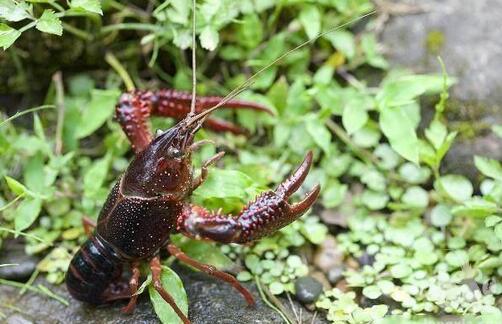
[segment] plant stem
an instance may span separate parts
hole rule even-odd
[[[63,85],[62,74],[60,70],[54,74],[52,79],[55,85],[56,96],[57,118],[55,146],[55,155],[61,155],[63,145],[62,141],[64,122],[65,109],[64,98],[64,89]]]
[[[105,56],[105,59],[107,63],[111,65],[114,70],[119,74],[123,81],[128,91],[131,91],[135,89],[135,85],[130,76],[126,70],[123,66],[111,52],[107,52]]]
[[[287,317],[275,306],[268,300],[264,293],[262,288],[258,277],[256,275],[255,277],[255,281],[260,295],[262,299],[269,307],[277,312],[283,319],[287,324],[291,324],[291,323]]]

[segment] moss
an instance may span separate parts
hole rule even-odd
[[[432,30],[428,32],[426,40],[426,48],[429,53],[435,55],[439,54],[445,42],[445,37],[444,33],[438,30]]]
[[[447,119],[450,120],[449,124],[452,129],[458,131],[460,136],[463,138],[472,139],[490,130],[491,124],[486,120],[488,116],[494,116],[496,107],[491,106],[478,101],[465,101],[450,99],[446,106]]]

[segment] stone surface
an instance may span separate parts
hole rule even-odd
[[[403,66],[418,72],[441,72],[436,56],[440,55],[445,63],[448,73],[458,79],[458,83],[451,90],[452,99],[448,106],[450,125],[463,129],[474,130],[472,139],[458,139],[445,161],[446,171],[465,174],[474,179],[476,174],[472,160],[472,154],[479,154],[502,160],[502,140],[489,133],[488,126],[502,122],[502,43],[499,38],[502,33],[502,0],[478,0],[474,1],[456,0],[394,0],[399,4],[410,4],[424,10],[420,13],[413,13],[392,17],[386,25],[381,38],[390,62],[395,66]]]
[[[24,251],[24,244],[18,240],[7,240],[0,250],[0,264],[13,264],[13,266],[0,267],[0,278],[11,280],[16,280],[16,281],[28,279],[32,274],[34,272],[39,259],[33,256],[26,255]],[[6,252],[6,251],[8,251],[8,256]]]
[[[157,318],[151,306],[146,293],[141,296],[136,311],[131,315],[124,315],[119,310],[125,303],[118,303],[101,307],[92,307],[72,299],[66,290],[64,285],[52,286],[39,278],[34,284],[42,283],[70,302],[70,306],[67,307],[51,298],[31,292],[19,297],[17,289],[0,284],[0,306],[0,311],[7,316],[6,320],[15,323],[25,323],[24,321],[36,323],[86,323],[90,324],[111,323],[159,323]],[[283,323],[282,318],[273,310],[266,306],[260,298],[255,286],[246,284],[256,298],[257,304],[255,308],[247,307],[242,296],[229,285],[201,273],[194,272],[184,267],[179,266],[174,268],[182,279],[189,298],[189,316],[193,324],[213,323],[218,324],[245,323],[256,324]],[[304,309],[301,311],[303,323],[311,323],[313,314]],[[327,323],[322,319],[323,315],[317,314],[314,323]],[[282,299],[283,305],[290,310],[289,301]],[[294,302],[297,314],[302,306]],[[11,305],[21,310],[17,311],[6,305]]]

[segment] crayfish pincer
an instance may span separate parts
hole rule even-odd
[[[171,234],[180,233],[196,239],[205,239],[226,243],[246,243],[271,234],[295,220],[307,211],[318,198],[320,187],[316,185],[301,202],[289,204],[287,199],[300,187],[307,175],[312,162],[312,152],[308,153],[300,166],[274,191],[264,192],[235,216],[208,211],[202,207],[191,205],[188,200],[191,194],[206,179],[208,167],[222,157],[223,153],[217,154],[204,163],[198,176],[194,177],[191,158],[192,152],[200,146],[202,142],[194,142],[195,133],[204,125],[219,130],[239,132],[239,128],[232,124],[208,118],[209,113],[219,107],[209,108],[223,99],[218,97],[198,98],[196,111],[188,113],[189,96],[169,89],[157,92],[136,92],[123,94],[116,110],[117,118],[129,139],[136,154],[134,159],[112,189],[101,211],[96,224],[85,223],[89,238],[72,259],[66,277],[67,288],[74,298],[92,304],[101,304],[120,299],[129,299],[129,304],[122,309],[126,312],[132,312],[135,307],[140,276],[139,265],[141,261],[149,261],[154,287],[185,323],[189,323],[188,319],[177,306],[170,294],[162,287],[160,279],[161,269],[159,250],[166,247],[172,256],[193,267],[228,282],[239,291],[250,305],[254,304],[253,295],[232,276],[190,258],[168,240]],[[145,122],[151,114],[181,118],[182,113],[188,114],[173,127],[153,138]],[[220,106],[266,110],[268,109],[252,103],[231,100]],[[123,266],[130,266],[132,275],[128,283],[122,279]],[[94,231],[90,230],[89,226],[95,226]]]

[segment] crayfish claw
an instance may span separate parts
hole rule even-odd
[[[275,192],[282,197],[286,199],[290,197],[293,193],[297,191],[304,181],[308,173],[312,163],[313,157],[312,151],[309,151],[306,155],[303,161],[299,167],[285,180],[279,185]]]
[[[301,215],[305,213],[313,204],[317,199],[319,195],[320,191],[320,186],[318,183],[305,197],[304,199],[299,202],[292,205],[291,208],[291,213],[295,215]]]

